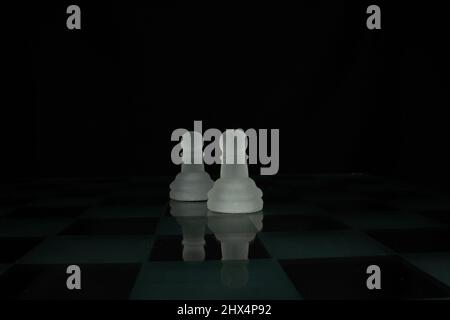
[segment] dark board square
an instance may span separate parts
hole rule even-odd
[[[169,190],[162,192],[159,188],[156,193],[153,189],[148,191],[148,195],[144,196],[132,195],[119,195],[107,198],[101,203],[104,205],[118,205],[122,206],[131,205],[143,205],[160,204],[165,202],[168,200],[168,196]]]
[[[183,238],[182,236],[174,235],[162,235],[164,236],[159,236],[155,239],[149,260],[152,261],[183,261],[183,254],[186,254],[186,252],[183,253],[183,243],[182,245]],[[221,258],[220,251],[220,245],[213,235],[205,235],[204,239],[206,244],[203,245],[201,244],[195,249],[197,252],[196,256],[204,256],[206,260],[218,260]]]
[[[372,231],[368,232],[369,235],[386,246],[397,252],[402,253],[436,252],[445,251],[450,251],[450,229],[445,228],[441,229],[433,228],[428,229],[387,230],[379,231]]]
[[[86,211],[88,207],[84,206],[65,206],[57,207],[49,206],[51,207],[41,206],[30,206],[26,207],[22,207],[18,208],[9,214],[8,217],[19,218],[71,218],[79,216]]]
[[[156,218],[129,218],[127,219],[81,219],[77,221],[64,230],[61,234],[66,235],[152,235],[155,231],[158,219]]]
[[[302,296],[306,299],[361,299],[365,300],[380,299],[414,299],[450,297],[450,289],[426,274],[415,268],[396,256],[381,256],[379,257],[362,257],[323,259],[285,260],[279,262]],[[370,275],[367,272],[367,266],[376,265],[381,269],[381,290],[368,290],[366,282]]]
[[[345,212],[377,212],[398,211],[395,207],[387,204],[382,201],[370,200],[361,199],[359,200],[350,200],[344,199],[342,200],[338,200],[323,202],[317,202],[317,205],[325,209],[330,211]]]
[[[422,215],[435,220],[441,223],[442,223],[446,224],[450,226],[450,212],[444,211],[437,211],[435,212],[425,212],[420,214]]]
[[[13,263],[40,243],[44,239],[40,238],[22,238],[4,237],[0,237],[0,263]]]
[[[36,264],[24,265],[19,264],[12,267],[5,272],[0,278],[0,299],[54,299],[58,300],[75,299],[128,299],[129,294],[132,289],[141,264],[93,264],[79,265],[81,272],[81,290],[68,290],[66,282],[69,275],[66,272],[68,265],[38,265]]]
[[[399,198],[402,194],[399,192],[392,191],[388,190],[383,190],[385,189],[381,188],[378,190],[363,191],[362,190],[361,195],[366,196],[369,198],[375,199],[377,201],[386,201],[384,202],[392,201]]]
[[[310,230],[329,230],[344,229],[348,228],[343,224],[331,218],[323,216],[292,215],[264,215],[264,221],[263,232],[290,232]]]
[[[0,197],[0,207],[18,206],[25,205],[29,203],[34,199],[29,197],[15,196],[7,196],[5,197]]]

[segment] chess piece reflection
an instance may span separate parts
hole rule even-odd
[[[222,282],[225,286],[235,288],[242,287],[246,285],[248,281],[248,271],[247,267],[249,252],[249,243],[254,240],[257,233],[262,230],[263,213],[259,212],[251,214],[235,214],[225,215],[209,211],[208,214],[208,227],[214,234],[221,243],[222,263],[221,276]]]
[[[221,158],[221,167],[220,178],[215,182],[213,187],[208,193],[208,209],[215,212],[226,213],[249,213],[261,211],[263,208],[262,192],[256,185],[254,181],[249,177],[246,151],[248,143],[246,134],[240,129],[236,130],[227,130],[221,136],[219,142],[222,153]]]
[[[184,261],[203,261],[205,258],[205,242],[204,238],[205,232],[205,227],[207,223],[207,208],[205,202],[183,202],[171,200],[170,203],[170,212],[182,229],[183,238],[182,242],[183,248],[182,256]]]
[[[204,171],[203,156],[203,139],[201,134],[193,131],[194,132],[186,132],[182,137],[181,145],[182,149],[182,162],[181,171],[170,185],[170,199],[182,201],[206,201],[208,191],[213,187],[213,182],[208,173]]]

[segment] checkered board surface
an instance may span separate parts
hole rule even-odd
[[[262,227],[249,244],[249,261],[222,261],[221,246],[208,221],[193,217],[182,220],[189,225],[189,219],[204,226],[205,261],[191,262],[183,260],[183,231],[180,220],[170,214],[168,195],[169,178],[146,179],[23,181],[1,186],[0,203],[0,299],[9,299],[450,299],[450,199],[436,191],[424,189],[397,181],[361,174],[344,175],[318,175],[291,177],[262,177],[256,181],[264,193],[264,210],[262,214]],[[80,266],[82,274],[82,290],[67,290],[67,267],[73,264]],[[374,264],[381,268],[381,290],[368,290],[366,286],[366,267]]]

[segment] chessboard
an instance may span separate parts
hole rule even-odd
[[[244,229],[242,233],[249,234],[248,260],[224,260],[221,243],[227,231],[203,216],[173,216],[168,198],[170,177],[97,179],[51,179],[14,181],[0,186],[0,299],[125,299],[142,300],[239,299],[262,300],[337,299],[450,299],[450,200],[444,193],[393,179],[357,173],[353,174],[340,174],[261,177],[254,180],[264,193],[264,208],[252,231],[235,222],[235,227]],[[185,233],[199,225],[204,243],[201,259],[185,259]],[[81,269],[81,290],[67,289],[67,267],[75,264]],[[368,277],[367,268],[372,264],[381,269],[381,290],[368,290],[366,282]],[[227,221],[227,215],[218,218]]]

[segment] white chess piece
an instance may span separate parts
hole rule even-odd
[[[170,199],[181,201],[203,201],[207,200],[207,193],[213,187],[213,182],[208,173],[204,171],[203,156],[203,142],[201,134],[197,132],[186,132],[182,137],[181,146],[183,151],[182,158],[183,161],[181,171],[170,185]]]
[[[221,213],[249,213],[261,211],[263,208],[262,192],[248,174],[248,167],[246,160],[247,139],[246,135],[241,129],[236,130],[227,130],[220,138],[220,146],[222,153],[221,176],[214,184],[213,188],[208,192],[208,199],[207,206],[209,210]]]

